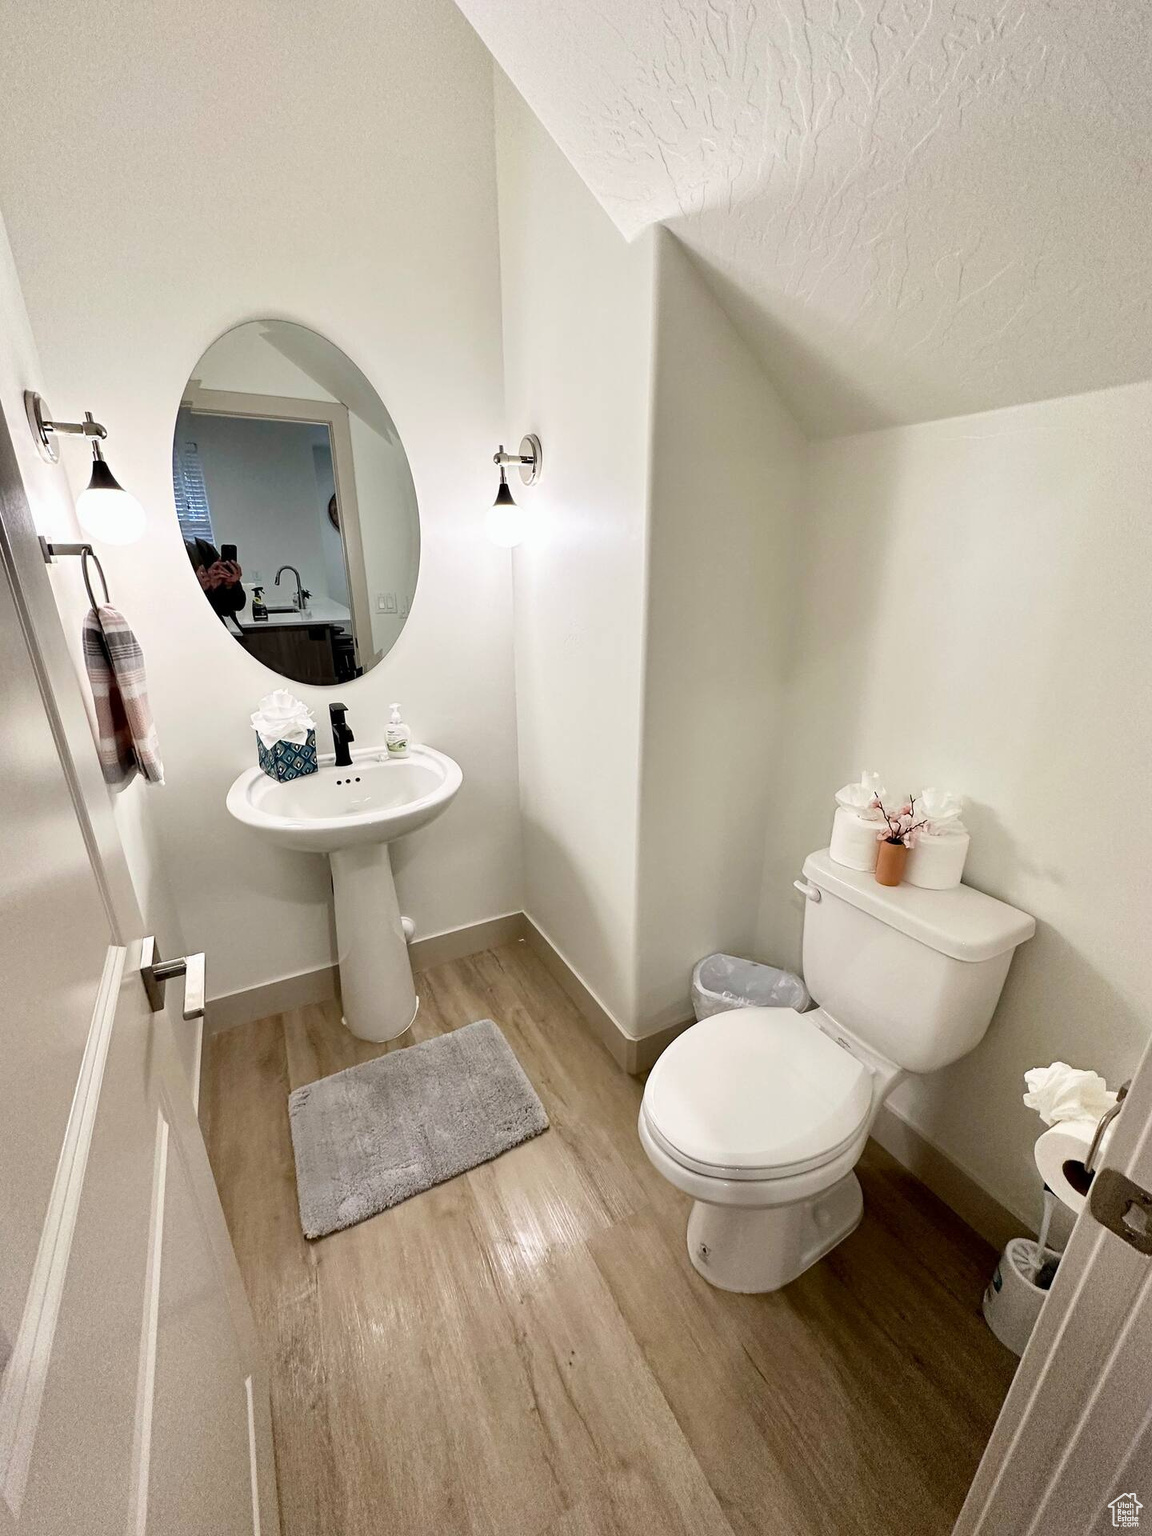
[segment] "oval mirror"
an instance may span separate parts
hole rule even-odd
[[[192,574],[221,624],[257,659],[290,680],[317,685],[345,683],[371,669],[394,646],[409,612],[417,581],[420,541],[418,508],[408,458],[387,408],[359,368],[335,344],[303,326],[277,319],[245,323],[222,335],[202,356],[185,390],[176,422],[172,463],[175,503]]]

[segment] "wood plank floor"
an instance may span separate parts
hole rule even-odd
[[[204,1088],[208,1148],[270,1366],[284,1536],[470,1536],[665,1536],[836,1536],[848,1532],[929,1536],[950,1530],[1012,1374],[1015,1359],[987,1332],[978,1307],[994,1253],[874,1144],[859,1169],[867,1208],[860,1230],[805,1275],[775,1296],[740,1297],[713,1290],[692,1270],[684,1246],[688,1202],[650,1168],[635,1133],[641,1086],[621,1072],[522,942],[439,967],[418,978],[422,1009],[407,1044],[486,1016],[497,1020],[544,1102],[553,1127],[538,1139],[355,1228],[309,1244],[299,1230],[286,1102],[290,1089],[389,1049],[357,1041],[342,1028],[335,1005],[299,1009],[209,1039]]]

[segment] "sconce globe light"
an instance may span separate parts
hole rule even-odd
[[[125,545],[138,541],[145,529],[146,517],[141,504],[118,483],[104,457],[100,443],[107,435],[106,429],[86,411],[82,422],[62,422],[54,420],[46,403],[38,393],[25,391],[25,402],[27,418],[40,455],[48,462],[59,462],[58,437],[62,435],[82,436],[91,442],[93,457],[92,471],[88,485],[77,500],[77,516],[82,528],[95,539],[107,543]]]
[[[100,452],[98,445],[94,444],[94,459],[89,484],[77,499],[77,516],[82,529],[94,539],[117,545],[126,545],[137,541],[144,533],[146,521],[144,510],[137,500],[120,486]]]
[[[539,479],[542,465],[542,452],[539,438],[532,433],[522,438],[519,454],[507,454],[501,444],[492,461],[498,466],[500,478],[495,502],[487,512],[485,526],[488,538],[496,545],[507,548],[514,548],[522,542],[530,527],[530,520],[526,510],[517,505],[507,482],[506,465],[517,465],[524,485],[532,485]]]
[[[526,531],[526,518],[524,510],[517,505],[508,486],[503,466],[500,470],[500,481],[495,502],[487,512],[485,526],[488,538],[496,545],[507,548],[517,547],[522,541]]]

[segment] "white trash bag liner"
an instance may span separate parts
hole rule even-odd
[[[805,1011],[812,1001],[805,985],[800,977],[788,971],[721,953],[702,958],[693,971],[691,993],[695,1016],[698,1021],[722,1011],[750,1007],[779,1007]]]

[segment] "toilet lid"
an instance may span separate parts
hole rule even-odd
[[[870,1070],[811,1021],[817,1014],[801,1015],[789,1009],[751,1008],[725,1012],[705,1019],[675,1039],[660,1056],[647,1080],[643,1108],[650,1127],[673,1155],[704,1170],[746,1178],[755,1170],[768,1177],[820,1166],[844,1149],[865,1124],[873,1095]]]

